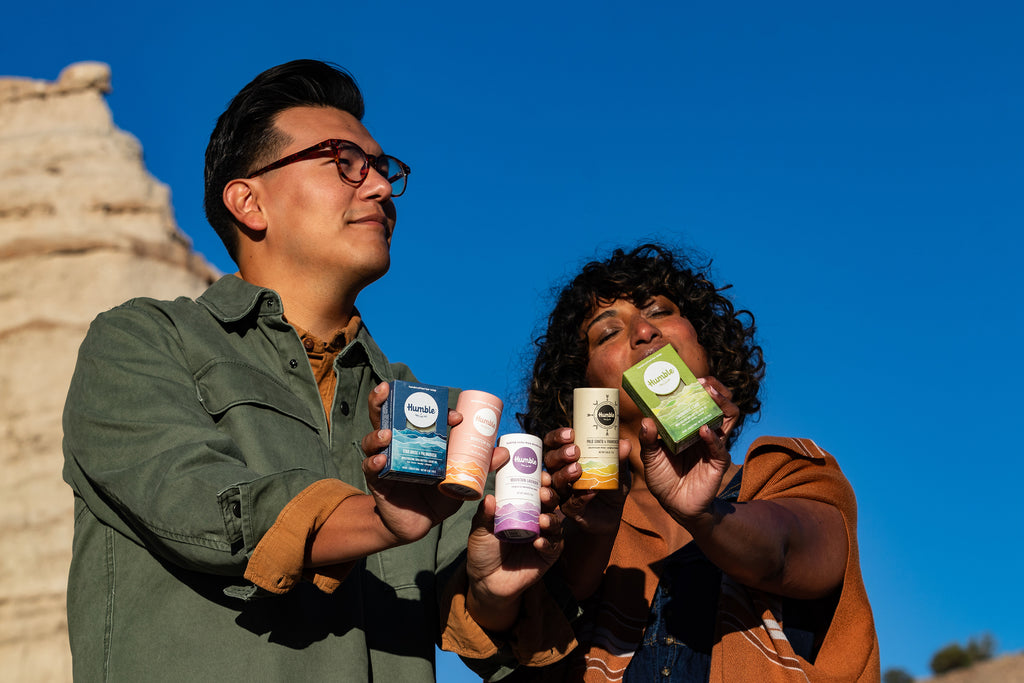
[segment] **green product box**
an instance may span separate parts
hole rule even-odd
[[[722,424],[723,413],[712,398],[681,359],[675,349],[669,344],[623,372],[622,386],[641,411],[656,422],[661,439],[671,451],[677,454],[698,440],[700,427],[707,423],[713,430]]]

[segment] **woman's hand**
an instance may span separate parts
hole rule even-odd
[[[541,500],[542,508],[539,520],[540,534],[528,543],[511,543],[502,541],[494,535],[496,501],[493,495],[488,495],[479,503],[467,544],[467,572],[469,583],[467,608],[479,625],[491,631],[502,631],[510,628],[518,617],[521,594],[538,581],[557,560],[563,548],[562,529],[559,515],[554,512],[555,494],[550,488],[551,478],[546,472],[542,474]]]
[[[665,509],[687,530],[711,562],[744,585],[790,597],[805,598],[819,597],[833,590],[842,580],[848,547],[844,520],[836,507],[820,501],[798,498],[777,498],[733,504],[715,500],[731,461],[726,445],[728,435],[734,427],[740,410],[731,402],[731,392],[714,378],[700,378],[701,383],[723,411],[725,418],[720,429],[701,428],[699,441],[678,455],[667,454],[658,438],[653,420],[644,419],[640,438],[647,486]]]
[[[628,460],[630,445],[627,440],[619,440],[619,487],[615,490],[596,490],[574,489],[573,485],[583,474],[579,463],[580,449],[573,441],[575,432],[569,428],[560,428],[550,431],[544,438],[544,464],[551,476],[553,489],[558,498],[560,512],[582,533],[596,535],[614,535],[617,531],[622,512],[622,508],[630,486],[630,472]]]
[[[562,557],[564,579],[577,600],[583,600],[593,594],[600,582],[614,544],[631,481],[629,462],[630,442],[624,439],[619,441],[619,487],[615,490],[590,491],[573,489],[571,485],[581,477],[582,471],[578,461],[580,454],[579,447],[573,443],[573,429],[561,428],[549,432],[544,439],[544,462],[552,478],[553,494],[556,498],[565,533],[565,549]]]
[[[650,491],[664,508],[685,528],[695,519],[709,513],[731,463],[731,457],[726,446],[728,436],[734,428],[740,411],[731,400],[732,392],[713,377],[698,379],[725,415],[722,425],[714,430],[705,425],[700,428],[698,441],[677,455],[668,452],[659,437],[654,420],[646,417],[642,420],[639,439],[646,483]]]

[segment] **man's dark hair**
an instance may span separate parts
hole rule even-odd
[[[765,368],[761,347],[754,341],[755,329],[753,314],[745,310],[736,311],[731,301],[710,281],[710,264],[696,267],[687,255],[675,253],[663,245],[645,244],[626,252],[617,248],[607,260],[588,262],[577,276],[558,293],[557,301],[548,319],[547,330],[533,341],[537,351],[527,397],[527,412],[517,415],[525,431],[543,438],[552,429],[571,426],[573,388],[586,386],[585,375],[589,360],[588,343],[581,324],[600,306],[623,298],[641,307],[655,296],[662,295],[673,301],[695,329],[698,341],[709,355],[711,373],[733,392],[733,402],[740,408],[740,416],[729,438],[730,445],[736,440],[747,417],[757,420],[760,410],[759,390]]]
[[[258,75],[235,96],[217,122],[206,150],[204,207],[208,221],[224,243],[231,258],[237,262],[238,223],[224,204],[222,196],[225,186],[232,180],[245,177],[260,166],[272,162],[290,140],[274,126],[275,117],[284,110],[301,106],[328,107],[345,111],[360,121],[365,113],[362,95],[353,77],[341,67],[321,61],[302,59],[275,66]]]

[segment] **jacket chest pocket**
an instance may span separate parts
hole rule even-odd
[[[309,407],[282,382],[259,367],[232,360],[224,361],[213,360],[195,374],[198,399],[219,429],[237,445],[240,459],[251,469],[266,474],[296,467],[311,469],[327,476],[336,476],[327,470],[327,448],[320,434],[320,428]]]

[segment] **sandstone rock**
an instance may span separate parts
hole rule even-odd
[[[110,68],[105,64],[88,62],[69,65],[55,82],[0,77],[0,359],[0,454],[0,567],[6,580],[0,584],[0,669],[8,681],[70,681],[71,675],[65,608],[66,580],[73,528],[71,491],[62,479],[61,412],[80,343],[94,315],[134,296],[197,296],[218,274],[193,249],[173,218],[169,190],[145,171],[139,141],[115,127],[103,96],[110,91]]]

